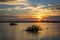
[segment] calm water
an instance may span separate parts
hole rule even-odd
[[[12,26],[8,24],[10,23],[0,23],[0,40],[60,40],[60,23],[16,23],[19,25]],[[42,30],[37,33],[29,33],[23,30],[25,30],[28,26],[32,26],[30,25],[36,25],[40,26],[43,30]]]

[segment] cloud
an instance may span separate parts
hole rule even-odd
[[[20,1],[21,3],[7,3],[7,5],[10,5],[11,6],[13,5],[14,7],[7,7],[7,8],[2,8],[0,9],[0,12],[2,12],[2,13],[17,14],[18,15],[20,14],[21,15],[22,14],[23,15],[23,14],[26,15],[27,13],[28,15],[42,15],[42,16],[50,16],[50,15],[53,16],[53,15],[59,15],[60,12],[59,10],[56,10],[57,8],[59,9],[58,7],[60,7],[58,4],[48,4],[47,8],[46,5],[35,5],[35,6],[31,4],[29,2],[26,2],[26,0],[23,2],[22,1]],[[52,10],[52,8],[55,10]],[[24,2],[25,2],[25,3]],[[26,3],[26,4],[25,3]],[[23,6],[22,5],[23,5]],[[21,6],[22,6],[22,7]],[[51,9],[50,8],[51,8]]]
[[[43,21],[60,21],[60,16],[50,16],[48,18],[47,16],[44,20],[43,18]]]
[[[25,0],[0,0],[0,2],[6,2],[17,1],[27,1]]]
[[[26,0],[0,0],[0,4],[4,4],[11,5],[29,5],[28,1]]]
[[[48,8],[52,9],[56,9],[60,10],[60,4],[48,4]]]
[[[16,1],[14,0],[0,0],[0,2],[12,1]]]
[[[12,9],[20,9],[20,7],[18,6],[14,8]]]
[[[10,8],[12,7],[8,8],[10,7],[4,8],[1,7],[0,11],[1,10],[9,9],[10,11],[10,9],[19,10],[28,10],[35,11],[39,11],[39,10],[44,8],[46,6],[42,5],[39,5],[35,7],[31,5],[15,5],[17,6]],[[7,6],[8,6],[8,5],[7,4]]]

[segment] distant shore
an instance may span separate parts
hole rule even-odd
[[[52,23],[60,23],[60,21],[0,21],[0,23],[12,23],[10,22],[19,23],[36,23],[41,22]]]

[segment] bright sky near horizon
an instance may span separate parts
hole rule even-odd
[[[60,0],[0,0],[0,15],[12,15],[23,16],[21,15],[28,16],[33,16],[31,15],[37,16],[35,15],[39,16],[37,15],[44,16],[60,16]]]

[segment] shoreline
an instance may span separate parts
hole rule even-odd
[[[60,23],[60,21],[0,21],[0,23],[13,23],[11,22],[16,23],[38,23],[42,22],[47,23]]]

